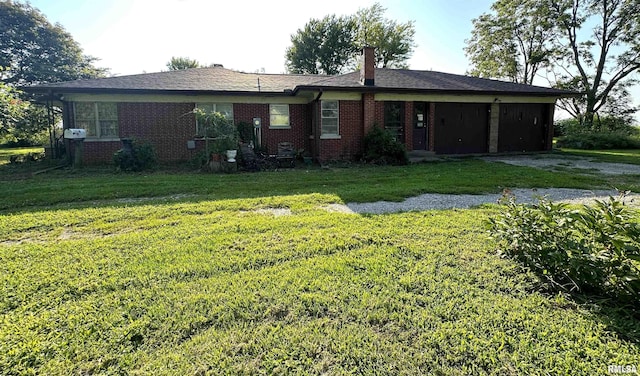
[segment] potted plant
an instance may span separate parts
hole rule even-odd
[[[236,159],[237,153],[237,138],[231,137],[227,137],[219,140],[220,146],[219,145],[220,150],[225,152],[228,162],[236,162],[235,157]]]
[[[238,133],[237,129],[232,120],[227,119],[221,112],[209,112],[196,108],[194,113],[198,122],[202,128],[205,141],[205,152],[207,156],[211,152],[218,155],[226,153],[229,162],[235,162],[235,157],[237,153]]]

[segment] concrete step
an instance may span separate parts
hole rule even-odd
[[[434,160],[439,159],[433,151],[416,150],[412,151],[406,152],[410,163],[417,163],[426,161],[430,161]]]

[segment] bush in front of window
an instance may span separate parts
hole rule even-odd
[[[408,160],[404,145],[395,139],[397,138],[387,130],[382,128],[376,124],[364,137],[364,161],[368,163],[380,164],[384,165],[388,164],[397,165],[402,165],[407,164]]]
[[[114,154],[113,160],[116,167],[119,171],[136,172],[152,169],[157,165],[157,159],[155,151],[152,145],[147,142],[139,142],[135,140],[123,140],[124,146]]]
[[[252,123],[242,121],[237,124],[237,128],[240,142],[245,143],[255,142],[254,141],[254,127]]]

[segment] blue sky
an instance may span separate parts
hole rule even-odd
[[[354,14],[359,8],[371,6],[375,1],[363,0],[325,0],[318,2],[286,1],[282,0],[260,1],[233,0],[224,2],[201,0],[104,0],[100,1],[78,0],[32,0],[31,4],[42,11],[51,22],[58,22],[80,43],[86,53],[99,58],[98,65],[110,68],[114,75],[131,74],[164,70],[166,62],[173,56],[185,56],[196,59],[203,64],[219,63],[229,68],[251,72],[264,68],[267,73],[284,73],[284,55],[286,47],[290,45],[290,36],[312,18],[321,18],[328,14]],[[472,19],[490,8],[491,0],[381,0],[381,4],[387,9],[387,17],[403,22],[415,20],[417,47],[409,65],[414,69],[429,69],[462,74],[469,68],[463,51],[464,41],[470,35]]]
[[[326,0],[315,2],[284,0],[227,0],[221,1],[203,0],[30,0],[31,4],[42,11],[50,21],[60,23],[80,44],[86,53],[100,59],[96,65],[110,69],[112,75],[133,74],[166,70],[166,64],[172,56],[183,56],[198,60],[202,64],[218,63],[228,68],[252,73],[263,69],[267,73],[282,73],[285,69],[285,50],[290,44],[290,36],[305,25],[311,18],[321,18],[328,14],[346,15],[355,13],[358,9],[371,6],[375,0]],[[417,45],[409,64],[412,69],[440,71],[462,75],[470,68],[463,49],[472,29],[472,19],[489,10],[493,0],[378,0],[387,9],[386,16],[399,22],[414,21],[416,30],[415,41]],[[640,85],[631,90],[638,107],[640,99]],[[536,84],[548,86],[547,81],[541,80]]]

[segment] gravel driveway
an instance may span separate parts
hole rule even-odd
[[[525,166],[555,171],[559,168],[572,168],[585,170],[586,173],[593,172],[609,175],[630,174],[640,174],[640,165],[598,162],[588,158],[570,156],[559,156],[552,154],[538,154],[534,155],[495,156],[483,157],[482,159],[489,162],[500,162],[520,166]]]
[[[333,205],[330,210],[344,212],[377,214],[436,209],[468,208],[488,203],[496,203],[502,194],[459,195],[447,194],[425,194],[409,198],[401,202],[391,202],[383,201],[368,203],[349,203],[345,205]],[[559,156],[551,154],[537,154],[534,155],[494,156],[482,157],[484,161],[505,163],[520,166],[526,166],[550,170],[555,170],[559,168],[573,168],[585,170],[585,173],[620,174],[640,174],[640,165],[596,162],[588,158]],[[620,194],[615,190],[589,190],[558,188],[548,188],[544,189],[515,189],[511,191],[519,203],[532,203],[537,201],[537,197],[544,196],[554,201],[579,204],[587,204],[592,203],[596,200],[605,200],[611,196],[616,197]],[[640,207],[640,194],[633,194],[625,196],[624,203],[633,207]]]
[[[463,195],[445,194],[425,194],[413,197],[401,202],[380,201],[369,203],[349,203],[345,205],[334,205],[331,209],[336,211],[345,212],[377,214],[438,209],[469,208],[488,203],[496,203],[502,194]],[[614,190],[588,190],[557,188],[550,188],[546,189],[514,189],[510,192],[515,195],[517,203],[532,203],[537,201],[536,197],[545,196],[552,200],[570,203],[591,203],[597,200],[606,200],[610,196],[618,197],[618,192]],[[626,204],[635,207],[640,207],[640,194],[626,195],[624,200]]]

